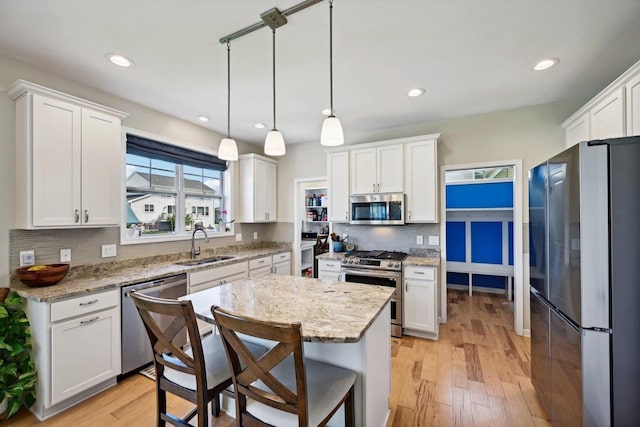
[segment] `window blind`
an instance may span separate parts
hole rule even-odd
[[[129,134],[127,134],[127,146],[126,153],[147,157],[152,159],[166,161],[189,166],[210,169],[224,172],[227,168],[227,162],[215,156],[176,146]]]

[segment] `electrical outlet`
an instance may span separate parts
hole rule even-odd
[[[63,263],[70,262],[71,260],[71,249],[61,249],[60,252],[60,262]]]
[[[236,241],[242,241],[242,235],[241,233],[237,233],[236,235],[235,233],[235,237]]]
[[[421,235],[417,235],[416,238],[416,244],[419,245],[423,245],[424,243],[423,236]]]
[[[254,232],[253,234],[253,238],[254,240],[258,239],[258,232]]]
[[[108,245],[102,245],[101,248],[102,257],[104,258],[109,257],[113,257],[117,256],[116,244],[110,244]]]
[[[429,236],[428,239],[428,244],[434,246],[438,246],[439,244],[439,236]]]
[[[20,251],[20,266],[30,266],[35,264],[35,253],[32,249],[31,251]]]

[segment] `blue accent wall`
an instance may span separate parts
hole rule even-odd
[[[466,209],[489,208],[513,208],[513,182],[498,182],[496,183],[468,184],[452,185],[446,185],[446,208],[451,209]]]
[[[471,263],[502,264],[502,222],[471,222]]]
[[[450,261],[465,262],[466,253],[465,246],[465,222],[448,221],[446,224],[446,252],[447,260]]]

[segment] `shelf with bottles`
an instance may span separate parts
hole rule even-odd
[[[306,188],[305,191],[305,208],[321,208],[327,206],[327,197],[326,199],[327,188]]]

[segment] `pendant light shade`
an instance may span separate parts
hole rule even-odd
[[[235,140],[228,138],[224,138],[221,142],[218,149],[218,157],[223,160],[236,161],[238,160],[238,153],[237,146]]]
[[[342,126],[340,120],[334,116],[330,116],[325,119],[322,126],[321,133],[321,144],[325,146],[338,146],[344,144],[344,139]]]
[[[342,126],[340,120],[334,115],[333,100],[333,36],[332,38],[333,30],[332,15],[333,1],[329,0],[330,20],[330,29],[329,33],[330,45],[330,104],[331,112],[329,116],[324,120],[321,131],[321,145],[326,146],[338,146],[344,144],[344,138]]]
[[[234,161],[238,161],[238,151],[236,142],[230,136],[230,43],[227,41],[227,84],[228,91],[227,104],[227,137],[222,140],[218,149],[218,157],[223,160]]]
[[[274,129],[274,130],[269,131],[266,137],[265,142],[264,150],[265,154],[273,156],[281,156],[286,154],[286,149],[284,139],[282,135],[279,131]]]
[[[275,27],[272,32],[273,36],[273,126],[272,130],[267,133],[264,146],[264,154],[272,156],[281,156],[286,154],[286,148],[283,136],[276,128],[276,92],[275,49]]]

